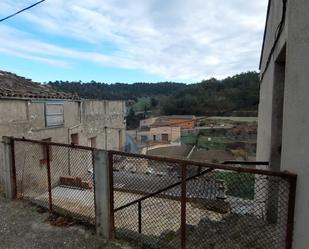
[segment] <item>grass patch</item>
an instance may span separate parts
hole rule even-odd
[[[214,137],[225,136],[228,130],[229,129],[221,128],[218,128],[214,129],[203,129],[199,131],[199,135],[204,136]]]
[[[198,137],[195,135],[188,135],[186,136],[182,136],[181,139],[181,143],[188,145],[195,145],[197,142]]]
[[[226,184],[227,190],[226,194],[231,196],[238,197],[246,199],[254,199],[255,178],[255,174],[243,173],[232,172],[220,171],[216,171],[215,174],[216,179],[219,179],[224,180],[225,184]]]
[[[223,137],[211,137],[211,141],[208,141],[209,136],[199,136],[197,143],[197,146],[200,148],[202,148],[210,150],[225,150],[226,148],[226,142],[227,142],[225,138]]]
[[[143,98],[139,98],[137,102],[131,107],[135,112],[141,112],[145,110],[145,106],[150,107],[150,97],[141,97]]]
[[[227,116],[225,117],[221,116],[223,117],[216,116],[218,117],[209,117],[205,119],[208,120],[219,120],[219,121],[223,120],[225,122],[229,121],[244,122],[257,122],[258,120],[258,118],[256,117],[239,117],[233,116],[227,117]]]

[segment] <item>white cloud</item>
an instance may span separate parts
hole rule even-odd
[[[86,1],[66,0],[47,1],[28,12],[22,14],[23,20],[29,22],[41,33],[61,37],[72,38],[83,45],[83,49],[68,48],[48,42],[42,40],[39,36],[35,36],[8,26],[0,26],[1,37],[0,42],[1,52],[30,59],[37,60],[53,65],[64,66],[72,65],[74,59],[89,61],[100,65],[143,70],[170,80],[188,80],[193,81],[215,76],[222,77],[243,71],[257,69],[262,39],[267,0],[252,1],[244,0],[146,0],[132,0],[128,1],[120,0],[90,0]],[[3,0],[0,4],[0,15],[13,11],[11,0]],[[27,0],[16,3],[14,8],[20,8],[31,2]],[[113,44],[114,50],[110,51],[103,46],[107,43]]]

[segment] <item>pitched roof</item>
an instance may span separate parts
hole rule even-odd
[[[172,115],[168,116],[161,116],[161,118],[170,119],[184,119],[188,120],[187,119],[191,120],[195,120],[196,118],[196,116],[194,115]]]
[[[9,72],[1,71],[0,69],[0,98],[16,98],[39,99],[71,99],[76,100],[80,97],[76,94],[66,93],[57,91],[50,87],[51,86],[41,84]]]
[[[178,126],[179,124],[178,120],[183,120],[183,122],[192,121],[192,120],[196,120],[196,116],[192,115],[172,115],[168,116],[163,116],[157,117],[157,118],[154,123],[149,126],[152,127],[169,126],[174,126],[172,125]]]

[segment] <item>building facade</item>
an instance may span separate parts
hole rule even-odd
[[[181,135],[181,131],[180,127],[154,127],[147,130],[142,130],[137,132],[137,141],[140,143],[167,143],[180,142]]]
[[[258,131],[257,160],[270,162],[270,168],[273,170],[287,170],[292,172],[298,174],[295,214],[293,249],[304,249],[308,248],[309,240],[309,231],[307,227],[309,222],[309,215],[308,210],[309,196],[308,192],[309,186],[309,136],[308,132],[309,122],[309,42],[309,1],[305,0],[289,1],[283,0],[270,0],[269,2],[262,54],[260,63],[261,77]]]
[[[61,143],[71,143],[103,149],[122,150],[125,145],[125,101],[111,101],[81,100],[77,96],[63,93],[56,92],[48,87],[37,84],[23,78],[6,72],[0,71],[0,140],[5,136],[14,136],[14,137],[49,141]],[[0,187],[1,185],[1,169],[3,169],[3,150],[2,143],[0,143]]]

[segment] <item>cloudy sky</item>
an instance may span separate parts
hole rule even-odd
[[[262,41],[267,5],[267,0],[128,0],[48,0],[34,8],[0,24],[0,69],[13,72],[43,82],[56,79],[89,81],[94,80],[105,82],[128,82],[147,81],[155,82],[165,80],[187,82],[195,82],[212,77],[221,78],[241,72],[251,70],[257,70]],[[0,18],[4,17],[37,1],[38,0],[0,0]]]

